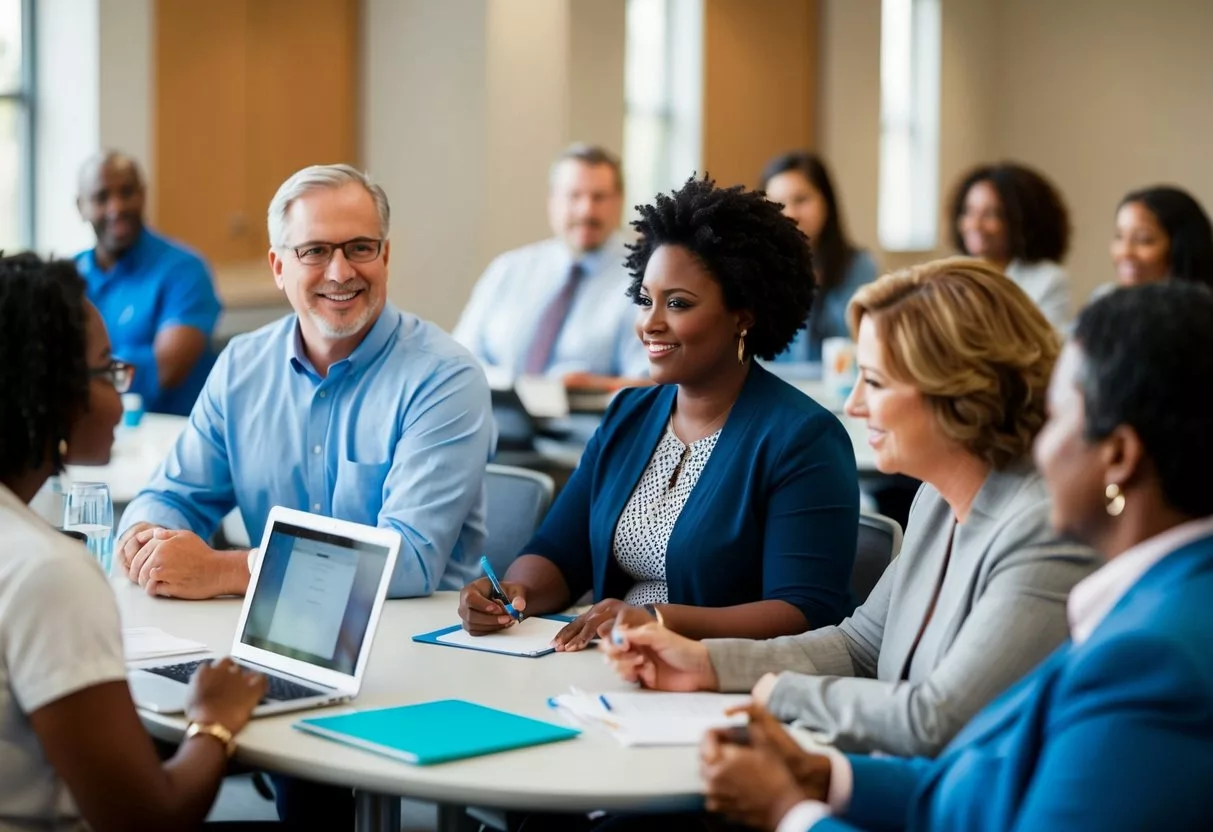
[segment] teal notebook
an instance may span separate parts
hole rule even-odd
[[[413,764],[428,765],[569,739],[578,735],[580,731],[459,700],[450,699],[414,705],[363,711],[336,716],[302,719],[292,725],[297,729]]]

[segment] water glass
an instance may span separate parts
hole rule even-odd
[[[66,495],[63,526],[65,530],[81,532],[87,537],[87,547],[108,576],[112,563],[114,510],[110,493],[106,484],[97,482],[76,482],[71,484]]]

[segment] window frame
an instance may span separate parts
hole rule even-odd
[[[36,226],[34,179],[35,175],[36,65],[35,52],[36,0],[21,0],[21,80],[18,90],[10,92],[0,92],[0,102],[12,102],[21,114],[22,163],[20,167],[21,181],[20,185],[19,208],[22,217],[19,246],[31,249],[34,245]]]

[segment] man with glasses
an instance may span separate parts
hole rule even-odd
[[[269,207],[270,267],[296,313],[257,331],[234,338],[215,364],[186,430],[151,483],[124,512],[117,549],[126,574],[152,594],[195,599],[246,592],[253,552],[213,550],[207,543],[231,508],[238,508],[251,538],[259,541],[271,506],[279,505],[399,531],[404,543],[388,592],[394,598],[427,595],[437,589],[457,589],[471,579],[484,544],[485,500],[483,480],[494,442],[487,383],[474,358],[436,326],[400,310],[387,301],[389,206],[383,190],[351,166],[309,166],[282,184]]]
[[[81,215],[95,229],[96,245],[76,257],[77,268],[86,281],[88,297],[101,313],[113,342],[114,352],[139,368],[132,390],[141,395],[146,411],[188,415],[214,362],[210,341],[221,310],[208,266],[196,252],[147,228],[144,222],[145,184],[136,161],[124,155],[110,151],[94,155],[80,169],[77,205]]]

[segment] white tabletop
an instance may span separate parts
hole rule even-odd
[[[240,735],[236,759],[247,765],[369,792],[450,803],[551,811],[632,810],[692,810],[703,805],[696,747],[626,748],[609,736],[588,730],[573,740],[428,767],[413,766],[302,733],[290,727],[293,721],[321,710],[255,719]],[[430,598],[390,601],[386,604],[361,695],[355,700],[358,708],[386,707],[449,698],[459,698],[563,725],[561,717],[546,706],[547,697],[568,691],[571,684],[588,691],[627,690],[594,650],[530,659],[411,642],[411,636],[457,623],[456,593],[439,593]],[[200,641],[227,653],[241,605],[239,600],[193,602],[151,598],[120,577],[113,581],[125,627],[156,625],[171,634]],[[186,726],[184,720],[141,711],[141,718],[150,732],[167,741],[179,741]],[[348,712],[349,707],[326,709],[322,713]]]
[[[116,432],[110,463],[99,466],[67,465],[67,477],[72,482],[90,481],[105,482],[109,487],[112,500],[117,506],[129,503],[150,480],[188,423],[187,417],[162,414],[145,414],[137,428],[119,427]]]

